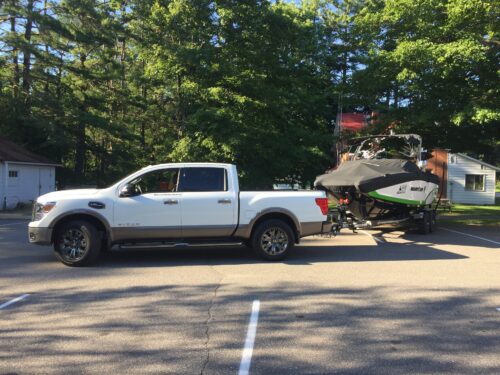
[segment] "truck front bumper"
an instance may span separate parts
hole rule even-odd
[[[41,245],[50,245],[52,241],[52,233],[53,229],[52,228],[44,227],[28,227],[28,232],[29,242],[34,244]]]

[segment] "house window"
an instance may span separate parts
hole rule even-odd
[[[485,191],[485,175],[474,175],[469,174],[465,175],[465,188],[466,190],[477,191]]]
[[[17,178],[18,176],[18,171],[16,170],[9,170],[9,178]]]
[[[456,164],[456,157],[455,155],[451,155],[450,158],[450,164]]]

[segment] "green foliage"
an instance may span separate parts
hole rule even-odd
[[[245,188],[269,188],[275,181],[307,184],[332,163],[330,148],[334,142],[332,125],[339,111],[378,111],[380,121],[372,131],[382,131],[390,123],[397,124],[399,131],[413,131],[423,135],[428,147],[435,145],[483,155],[491,163],[498,157],[499,89],[499,8],[495,0],[318,0],[298,2],[243,0],[9,0],[1,2],[0,39],[0,134],[64,164],[63,183],[105,184],[139,167],[153,163],[183,161],[213,161],[237,163]]]
[[[312,19],[315,14],[288,4],[272,4],[251,1],[237,2],[197,2],[173,1],[167,5],[157,2],[143,15],[139,25],[148,24],[144,31],[140,54],[145,62],[145,75],[167,89],[170,116],[165,119],[165,126],[171,129],[175,139],[166,143],[164,160],[181,161],[221,161],[237,163],[241,170],[244,185],[255,188],[271,186],[276,180],[293,180],[295,175],[304,181],[310,181],[329,163],[326,154],[329,146],[328,133],[328,104],[325,94],[317,89],[328,86],[328,80],[319,74],[314,63],[316,34]],[[158,36],[160,30],[169,36],[164,38]]]
[[[367,49],[366,68],[357,72],[358,85],[367,87],[372,99],[379,98],[376,108],[385,113],[386,122],[399,121],[401,131],[414,131],[424,136],[430,146],[437,146],[481,154],[493,162],[499,133],[500,111],[499,50],[500,42],[498,38],[500,8],[496,0],[397,0],[377,1],[373,0],[367,2],[356,18],[356,23],[365,36],[364,41]]]

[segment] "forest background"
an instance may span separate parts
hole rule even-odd
[[[0,135],[63,164],[58,174],[59,185],[82,184],[103,186],[140,167],[160,162],[205,161],[237,163],[244,188],[269,188],[274,182],[310,182],[333,163],[334,128],[341,112],[377,113],[377,121],[366,130],[375,134],[391,126],[399,133],[414,132],[423,136],[426,148],[441,147],[471,154],[493,164],[500,163],[500,0],[311,0],[307,1],[207,0],[0,0]]]

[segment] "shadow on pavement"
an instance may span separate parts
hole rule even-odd
[[[99,267],[128,267],[169,266],[180,265],[184,266],[195,265],[204,265],[268,263],[267,261],[259,259],[251,250],[244,247],[232,247],[230,248],[196,248],[152,250],[147,248],[138,250],[113,250],[102,255]],[[453,259],[464,259],[468,257],[450,252],[418,245],[410,246],[403,246],[391,244],[383,244],[383,246],[351,246],[347,247],[329,246],[317,246],[305,245],[295,247],[286,259],[282,263],[304,265],[325,262],[354,262],[377,261],[397,261]]]
[[[344,238],[322,239],[314,242],[314,238],[303,239],[302,244],[294,248],[283,263],[288,264],[306,265],[314,263],[331,262],[368,262],[442,260],[467,259],[467,256],[436,248],[440,245],[456,244],[463,245],[462,238],[447,232],[435,233],[425,236],[410,232],[400,235],[406,241],[402,243],[378,243],[374,241],[368,245],[359,245],[360,239],[348,232],[340,234]],[[236,264],[249,264],[268,263],[259,258],[250,250],[242,246],[233,247],[158,249],[120,250],[115,249],[102,254],[99,262],[94,268],[146,267],[173,266],[181,265],[186,266]],[[5,276],[22,276],[26,265],[32,264],[41,265],[48,263],[57,263],[50,247],[31,245],[27,243],[25,229],[13,226],[0,228],[0,263],[5,272]],[[482,246],[489,246],[486,241]],[[20,263],[24,266],[19,269]],[[15,270],[10,267],[19,268]]]
[[[54,289],[35,296],[23,309],[12,309],[0,325],[0,372],[45,373],[96,373],[111,369],[113,373],[199,373],[208,347],[211,353],[206,373],[236,373],[246,330],[250,303],[254,299],[261,300],[261,310],[251,370],[252,374],[308,373],[321,374],[377,374],[398,373],[447,374],[500,373],[498,319],[489,298],[500,293],[500,289],[452,289],[443,294],[439,291],[426,289],[396,290],[382,287],[360,288],[323,288],[316,285],[276,283],[263,288],[248,286],[227,286],[211,300],[218,285],[187,286],[181,285],[103,288],[99,292],[80,290]],[[210,323],[210,339],[206,348],[204,335],[208,308],[215,317]],[[394,294],[412,296],[402,300],[394,299]],[[226,351],[234,351],[234,356],[221,356]]]

